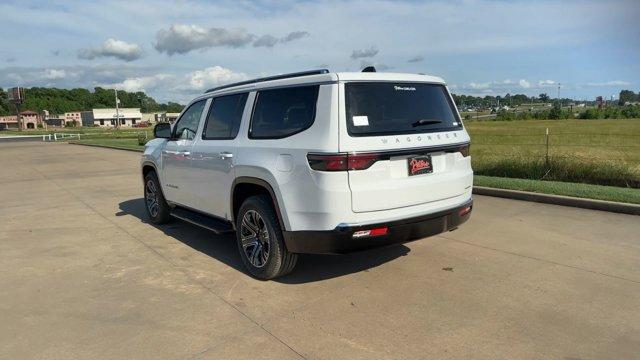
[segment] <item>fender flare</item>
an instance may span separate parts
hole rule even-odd
[[[233,213],[234,205],[234,194],[236,186],[242,184],[251,184],[260,186],[266,189],[269,193],[272,199],[274,208],[275,208],[278,220],[283,230],[285,230],[285,222],[284,222],[279,204],[278,198],[272,186],[266,181],[262,179],[258,178],[245,176],[235,178],[233,182],[231,187],[230,206],[230,214],[231,222],[235,225],[235,214]]]

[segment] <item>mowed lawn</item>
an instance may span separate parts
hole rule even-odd
[[[496,161],[507,158],[532,159],[544,159],[546,151],[546,131],[549,130],[549,156],[553,158],[568,158],[583,162],[611,163],[623,165],[640,175],[640,119],[616,119],[614,120],[538,120],[516,121],[466,121],[465,125],[471,136],[472,141],[471,152],[474,169],[481,171],[486,166]]]

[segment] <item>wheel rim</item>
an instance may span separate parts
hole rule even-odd
[[[159,210],[159,203],[158,192],[157,188],[155,184],[152,180],[146,181],[145,192],[145,197],[147,209],[151,217],[155,218],[158,214]]]
[[[266,224],[259,213],[253,210],[249,210],[244,215],[242,219],[240,235],[241,235],[241,245],[245,255],[251,264],[258,268],[264,267],[269,258],[270,243],[269,242],[270,239],[268,230]]]

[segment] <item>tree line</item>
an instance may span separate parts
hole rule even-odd
[[[74,111],[85,111],[97,108],[115,108],[115,97],[113,89],[105,89],[97,86],[93,91],[84,88],[68,89],[34,87],[32,88],[24,88],[25,100],[21,107],[22,111],[27,109],[39,112],[46,110],[53,114],[61,114]],[[131,108],[141,108],[141,112],[180,112],[184,106],[175,102],[159,103],[154,99],[143,92],[134,92],[118,91],[118,97],[120,101],[120,107]],[[0,87],[0,115],[14,115],[16,111],[14,105],[9,102],[7,91]]]

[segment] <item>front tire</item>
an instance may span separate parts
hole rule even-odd
[[[265,195],[249,197],[241,206],[236,217],[237,242],[241,258],[245,266],[251,275],[259,279],[267,280],[283,276],[291,272],[294,268],[297,261],[297,254],[290,253],[285,247],[281,228],[270,198]]]
[[[170,220],[170,208],[163,195],[159,181],[155,172],[151,170],[144,178],[144,182],[145,208],[151,222],[158,225],[166,223]]]

